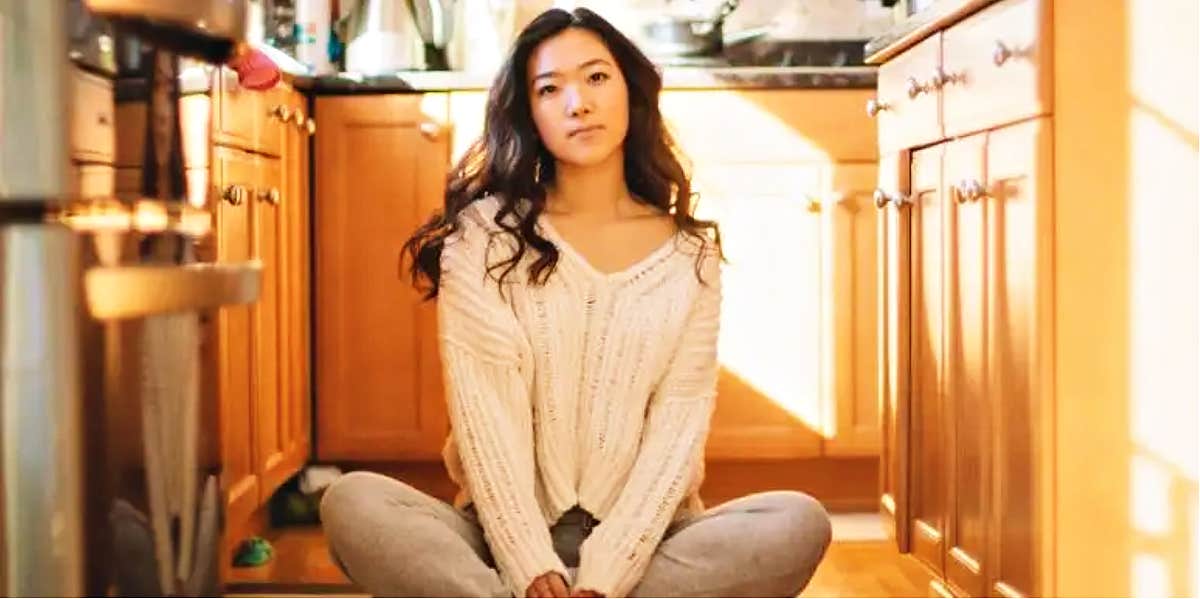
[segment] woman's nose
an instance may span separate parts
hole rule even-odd
[[[567,101],[567,114],[571,117],[578,117],[586,115],[592,112],[591,100],[585,92],[579,88],[574,86],[569,86],[566,91]]]

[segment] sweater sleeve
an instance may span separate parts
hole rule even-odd
[[[717,345],[720,316],[721,290],[719,260],[713,255],[706,259],[704,282],[689,312],[684,332],[667,371],[650,400],[638,454],[626,483],[611,510],[581,546],[576,588],[599,592],[608,597],[625,597],[640,580],[687,490],[701,465],[715,400],[718,369]]]
[[[495,280],[486,273],[489,237],[473,207],[464,212],[462,230],[446,241],[441,257],[442,275],[437,306],[440,346],[450,419],[463,467],[464,481],[503,579],[516,597],[523,597],[533,579],[552,570],[566,577],[567,569],[553,549],[549,528],[536,498],[529,349],[512,309],[502,298]]]

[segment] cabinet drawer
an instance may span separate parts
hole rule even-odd
[[[941,54],[942,34],[935,34],[879,68],[878,83],[877,111],[880,147],[883,152],[890,152],[930,143],[943,138],[940,120]]]
[[[943,32],[942,68],[947,79],[942,91],[943,123],[946,135],[951,137],[990,128],[1018,120],[1051,113],[1050,48],[1046,15],[1047,0],[1004,0],[985,9]]]
[[[72,69],[71,79],[72,99],[70,134],[71,157],[82,162],[95,162],[112,163],[115,155],[114,108],[113,87],[111,81],[90,73]]]
[[[875,126],[862,111],[863,104],[871,97],[871,90],[811,89],[800,90],[670,90],[660,96],[660,107],[667,125],[687,157],[698,164],[741,162],[854,161],[876,161]]]
[[[279,155],[284,125],[278,112],[283,105],[283,88],[277,87],[263,92],[241,88],[233,71],[223,68],[217,72],[217,99],[214,114],[213,140],[217,143],[275,156]]]

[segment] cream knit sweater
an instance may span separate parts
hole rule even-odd
[[[560,249],[559,262],[545,286],[526,285],[527,265],[535,253],[531,249],[505,281],[504,295],[485,267],[512,255],[513,241],[493,223],[500,202],[486,197],[463,210],[461,231],[447,240],[441,259],[442,275],[438,306],[440,344],[452,430],[445,454],[448,471],[463,490],[456,503],[474,502],[501,575],[518,598],[535,577],[550,571],[568,574],[553,549],[548,527],[575,504],[602,520],[583,545],[575,585],[614,597],[625,596],[638,582],[670,522],[700,508],[696,492],[703,476],[703,452],[715,399],[720,291],[720,266],[715,250],[708,250],[702,264],[703,285],[695,274],[699,242],[681,233],[632,266],[615,274],[597,271],[559,236],[543,216],[540,231]]]

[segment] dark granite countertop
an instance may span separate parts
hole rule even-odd
[[[664,87],[668,89],[699,89],[842,88],[873,88],[876,83],[876,69],[872,67],[815,67],[807,66],[765,67],[761,66],[679,67],[662,67]],[[493,78],[489,75],[450,71],[411,71],[382,76],[362,76],[347,74],[318,77],[295,77],[294,84],[297,88],[311,91],[317,94],[337,94],[477,90],[488,89]]]
[[[757,40],[730,47],[720,58],[682,60],[677,64],[660,64],[665,89],[870,89],[876,86],[877,68],[863,65],[864,42],[854,40],[803,40],[797,41]],[[298,89],[317,94],[393,93],[468,90],[484,90],[491,86],[492,75],[459,71],[407,71],[379,76],[368,76],[346,73],[318,77],[286,74],[283,79]],[[180,93],[185,94],[208,93],[212,85],[215,66],[193,63],[180,70]],[[144,97],[146,82],[139,79],[116,79],[117,102]]]

